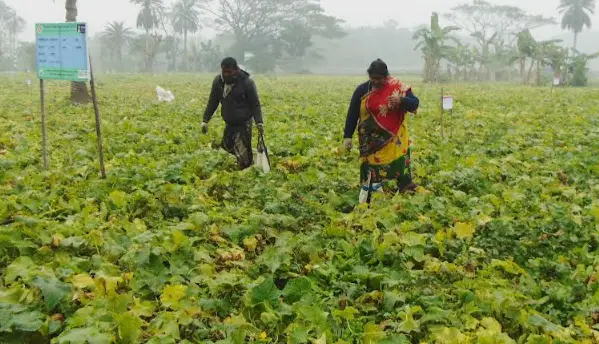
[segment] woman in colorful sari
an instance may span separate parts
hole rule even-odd
[[[360,176],[361,189],[360,202],[365,202],[368,194],[375,191],[381,191],[386,182],[394,180],[398,182],[398,191],[402,193],[413,192],[417,186],[412,182],[410,160],[410,141],[408,133],[408,112],[415,113],[419,105],[419,100],[413,93],[410,86],[390,76],[387,66],[382,60],[378,59],[371,64],[368,70],[369,80],[357,87],[351,99],[346,121],[344,137],[344,145],[349,151],[352,147],[352,136],[358,126],[359,149],[361,161]]]

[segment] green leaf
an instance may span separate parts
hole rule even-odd
[[[384,293],[384,298],[383,305],[384,303],[384,308],[386,311],[390,311],[394,309],[395,305],[399,302],[403,302],[405,301],[405,297],[395,292],[389,292],[389,291]]]
[[[542,328],[545,332],[552,333],[556,333],[560,330],[559,326],[551,322],[544,317],[538,314],[533,314],[529,315],[527,320],[530,325],[536,326]]]
[[[118,334],[121,341],[126,344],[131,344],[138,343],[138,340],[142,332],[142,328],[143,322],[139,317],[135,315],[130,312],[126,312],[118,317]]]
[[[127,203],[127,199],[128,195],[124,192],[117,190],[110,192],[109,197],[110,201],[115,205],[120,208],[124,207]]]
[[[454,228],[456,235],[458,239],[468,239],[472,238],[475,232],[475,227],[473,224],[458,222],[454,225]]]
[[[276,305],[279,298],[281,294],[271,277],[267,277],[269,278],[265,278],[263,282],[252,289],[250,293],[251,301],[253,306],[262,303],[267,303],[271,305]]]
[[[57,279],[48,279],[40,277],[37,277],[33,283],[35,286],[41,290],[42,294],[48,310],[53,310],[55,306],[63,300],[65,296],[69,293],[70,289],[68,285],[62,282]]]
[[[296,323],[292,323],[285,331],[288,337],[287,344],[304,344],[308,342],[310,329],[309,327]]]
[[[432,307],[427,309],[425,314],[420,319],[420,324],[431,323],[442,323],[448,321],[451,317],[451,312],[437,307]]]
[[[352,307],[346,307],[345,309],[341,310],[335,310],[333,311],[333,315],[334,317],[349,321],[354,319],[356,314],[360,314],[358,310]]]
[[[64,332],[58,339],[58,344],[111,344],[113,341],[112,336],[106,333],[103,333],[95,327],[88,327],[82,328],[71,329]]]
[[[425,235],[412,232],[408,232],[404,234],[403,234],[401,238],[401,242],[405,245],[409,247],[416,246],[422,246],[426,245],[426,237]]]
[[[179,301],[184,298],[186,293],[187,287],[183,285],[171,285],[166,287],[165,287],[160,297],[160,301],[165,307],[173,309],[180,309]]]
[[[95,286],[94,280],[91,278],[89,274],[80,274],[73,277],[72,283],[76,288],[83,289],[93,287]]]
[[[402,320],[398,327],[398,331],[408,334],[412,332],[420,332],[420,323],[414,319],[414,315],[420,312],[421,308],[418,306],[409,307],[411,306],[406,305],[403,310],[399,314],[399,316]]]
[[[270,247],[266,248],[260,257],[259,262],[267,267],[271,273],[275,273],[281,266],[287,264],[291,261],[291,257],[284,248],[276,247]]]
[[[369,323],[364,326],[363,343],[366,344],[377,344],[386,337],[385,333],[381,328],[380,326],[372,322]]]
[[[22,256],[16,258],[6,269],[5,277],[5,281],[8,285],[14,282],[20,277],[28,281],[28,277],[32,273],[36,266],[32,259],[26,256]]]
[[[11,314],[9,319],[5,323],[4,319],[0,320],[0,330],[9,332],[9,329],[13,329],[18,331],[29,332],[35,332],[39,330],[43,325],[46,317],[43,313],[36,311],[28,311],[16,314]]]
[[[311,289],[311,282],[308,278],[304,277],[299,277],[288,282],[284,289],[283,288],[282,295],[284,296],[287,303],[292,304],[300,300],[306,294],[310,293]]]
[[[389,337],[384,339],[383,339],[378,342],[378,344],[410,344],[411,342],[406,336],[402,335],[393,335]]]
[[[599,204],[595,205],[593,205],[591,209],[591,214],[594,218],[597,223],[599,223]]]
[[[328,315],[328,313],[323,311],[319,306],[315,305],[302,305],[297,307],[297,311],[301,316],[305,320],[314,325],[320,326],[321,325],[326,324]]]
[[[327,344],[327,337],[326,333],[323,333],[320,337],[311,341],[312,344]]]

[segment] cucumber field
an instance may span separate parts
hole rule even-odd
[[[68,83],[48,82],[46,92],[49,170],[43,170],[39,91],[33,75],[0,75],[0,343],[108,344],[113,343],[317,343],[481,343],[599,343],[599,93],[597,88],[533,87],[503,84],[461,84],[427,85],[408,79],[420,101],[420,110],[409,118],[414,181],[420,186],[414,195],[375,194],[370,208],[359,204],[359,152],[343,149],[343,126],[352,91],[366,78],[323,76],[259,76],[255,78],[264,113],[265,137],[273,170],[266,175],[254,168],[237,172],[234,158],[219,148],[224,125],[217,111],[206,135],[199,128],[213,75],[99,75],[98,90],[107,178],[100,179],[93,106],[70,106]],[[440,114],[440,89],[456,98],[454,111]],[[177,99],[171,103],[158,103],[155,92],[156,85],[172,90]],[[34,79],[29,90],[24,80]],[[258,142],[254,128],[253,147]]]

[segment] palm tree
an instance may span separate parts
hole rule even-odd
[[[179,0],[173,7],[171,12],[172,20],[172,24],[175,31],[176,32],[183,35],[184,68],[187,70],[188,66],[188,34],[191,33],[193,34],[199,31],[200,27],[200,13],[198,7],[198,0]]]
[[[546,46],[544,50],[545,55],[544,58],[544,63],[551,67],[555,77],[559,77],[561,83],[566,75],[568,71],[564,69],[567,67],[567,63],[568,49],[563,47],[556,44],[551,44]]]
[[[586,74],[588,69],[587,65],[590,60],[599,58],[599,52],[592,54],[585,54],[574,50],[574,56],[570,58],[568,69],[572,72],[572,76],[571,85],[573,86],[580,87],[587,86],[588,80]]]
[[[8,20],[10,19],[12,8],[5,4],[4,1],[0,0],[0,57],[2,57],[5,52],[4,45],[8,42],[5,42],[5,35],[8,30]]]
[[[150,73],[152,69],[153,52],[156,51],[156,47],[151,47],[151,38],[154,38],[154,44],[157,40],[157,35],[151,36],[149,32],[160,28],[164,22],[162,22],[165,12],[165,6],[163,0],[130,0],[131,3],[138,5],[141,7],[137,17],[137,28],[143,29],[146,34],[146,53],[145,64],[146,62],[145,70]]]
[[[535,51],[536,43],[529,30],[523,30],[517,34],[517,47],[519,56],[520,64],[520,73],[522,84],[526,83],[529,77],[525,77],[525,73],[526,61],[527,58],[534,59],[534,55]]]
[[[164,40],[164,43],[160,50],[165,53],[165,56],[168,63],[168,67],[167,68],[168,72],[172,72],[176,71],[177,65],[177,58],[180,54],[179,45],[179,37],[172,35],[167,35]]]
[[[421,28],[414,33],[413,38],[415,40],[420,40],[414,49],[421,49],[425,59],[424,76],[424,82],[438,82],[438,73],[440,66],[440,61],[451,53],[451,47],[444,43],[448,40],[452,40],[457,42],[457,38],[450,36],[450,32],[460,30],[460,28],[456,26],[440,27],[439,22],[438,13],[434,12],[431,17],[430,27],[425,27]]]
[[[573,49],[576,49],[578,34],[585,28],[583,27],[591,28],[591,17],[594,13],[595,7],[595,0],[560,0],[560,4],[557,8],[562,16],[562,21],[561,23],[562,29],[568,29],[574,33]]]
[[[550,62],[549,56],[554,49],[558,48],[557,43],[561,43],[561,40],[556,39],[554,40],[549,40],[536,42],[535,47],[534,59],[536,60],[536,65],[537,69],[536,74],[536,85],[539,86],[541,85],[541,67],[550,65],[551,61]]]
[[[86,82],[72,82],[71,87],[71,102],[75,104],[83,104],[91,102],[91,97],[88,91]],[[66,0],[65,6],[66,14],[66,22],[76,22],[78,13],[77,8],[77,0]]]
[[[5,23],[8,33],[10,41],[10,51],[14,54],[16,54],[17,48],[17,35],[24,30],[27,23],[23,18],[18,15],[14,9],[8,7],[7,18]]]
[[[132,39],[134,34],[133,30],[126,26],[124,22],[119,22],[115,21],[108,24],[107,25],[101,35],[103,40],[110,50],[116,57],[116,59],[119,65],[119,69],[121,72],[123,67],[122,62],[122,50],[124,46],[128,44]]]

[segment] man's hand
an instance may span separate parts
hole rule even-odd
[[[350,138],[345,138],[344,141],[344,145],[345,149],[350,150],[354,147],[353,146],[352,139]]]
[[[258,123],[257,126],[258,131],[260,135],[263,135],[264,133],[264,127],[263,123]]]
[[[402,101],[402,97],[398,96],[400,95],[396,95],[394,96],[390,96],[388,100],[389,100],[389,104],[392,109],[397,109],[400,105]]]
[[[201,132],[204,134],[208,133],[208,124],[206,122],[202,122],[201,127]]]

